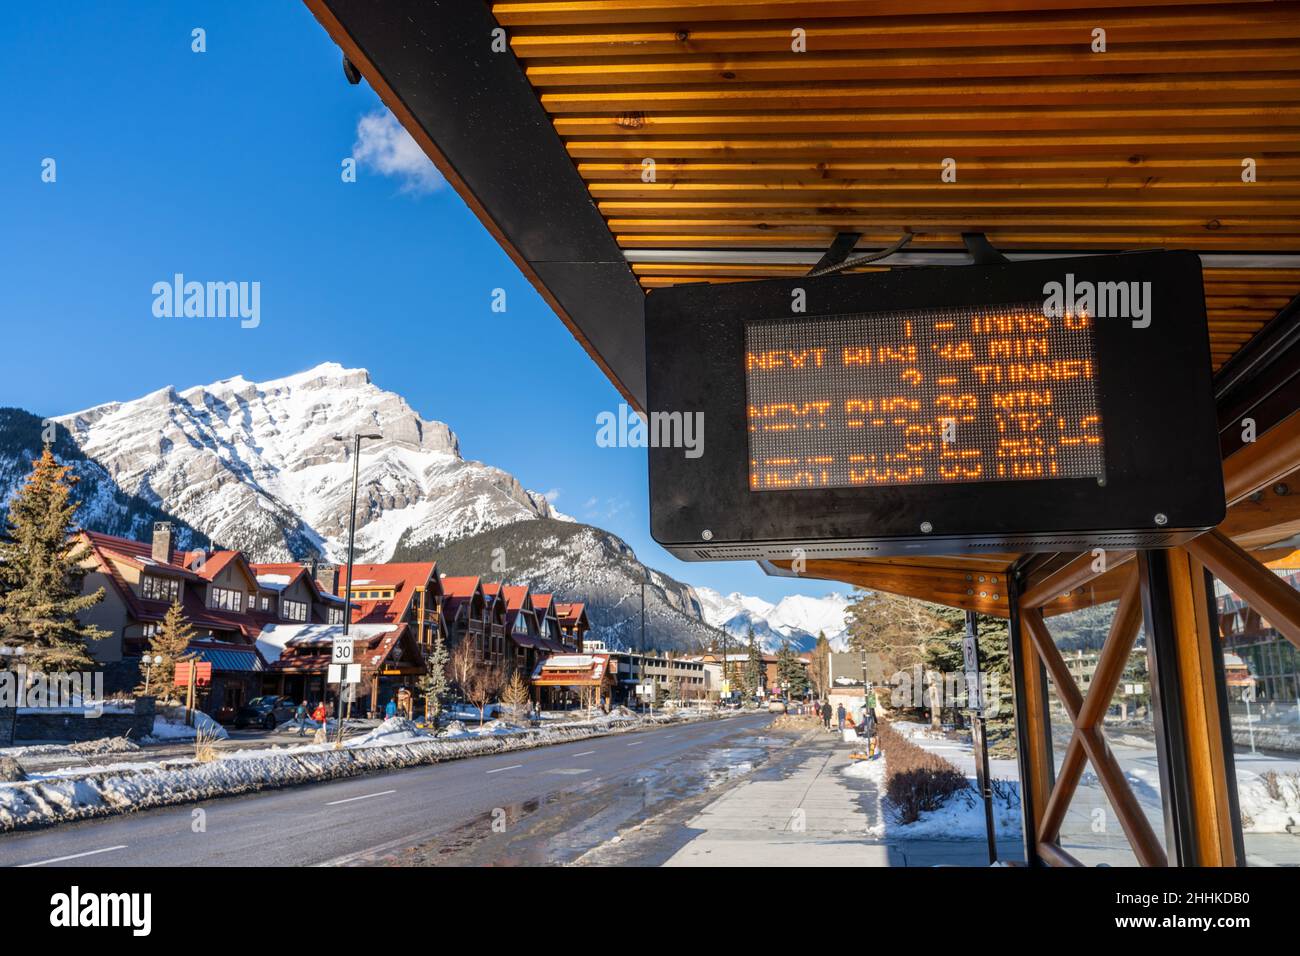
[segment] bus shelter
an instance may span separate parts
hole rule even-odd
[[[305,0],[341,51],[348,81],[369,83],[633,408],[646,409],[645,302],[651,289],[791,277],[877,251],[889,254],[846,268],[848,274],[972,263],[994,249],[1010,261],[1160,249],[1196,253],[1202,269],[1226,514],[1220,525],[1176,546],[1112,548],[1100,563],[1091,549],[989,552],[768,561],[767,570],[830,579],[1008,619],[1027,856],[1032,864],[1080,864],[1061,832],[1086,780],[1095,779],[1133,857],[1141,865],[1242,865],[1248,856],[1233,751],[1243,688],[1267,682],[1280,713],[1295,702],[1295,647],[1300,645],[1300,595],[1280,572],[1295,567],[1300,538],[1300,56],[1300,3],[1208,2],[862,0],[521,0],[451,3]],[[1144,809],[1103,721],[1117,693],[1140,683],[1151,722],[1160,812]],[[1054,622],[1091,608],[1105,608],[1104,641],[1086,663],[1053,637]],[[1226,623],[1251,616],[1290,671],[1250,667],[1258,642],[1225,657]],[[1145,676],[1135,682],[1130,666],[1143,645]]]

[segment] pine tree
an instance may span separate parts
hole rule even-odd
[[[788,642],[783,642],[776,655],[777,659],[776,663],[778,680],[787,690],[790,697],[801,697],[806,694],[808,687],[808,676],[805,668]]]
[[[176,694],[173,682],[176,663],[192,658],[187,648],[195,636],[194,629],[185,616],[180,604],[178,600],[168,608],[163,621],[149,641],[148,660],[141,666],[148,668],[147,681],[143,676],[135,691],[138,697],[147,693],[161,697]],[[158,663],[152,663],[154,657],[162,658]]]
[[[110,632],[79,622],[76,615],[101,602],[105,594],[103,587],[88,596],[81,593],[86,570],[81,565],[90,551],[74,537],[76,503],[70,494],[77,479],[70,467],[59,464],[47,445],[24,485],[13,495],[0,539],[0,646],[24,648],[24,661],[30,669],[51,672],[88,668],[95,665],[87,644],[108,637]]]
[[[424,696],[424,709],[426,721],[437,719],[442,707],[442,699],[448,690],[448,679],[447,675],[449,656],[444,639],[439,632],[432,648],[426,656],[426,664],[425,673],[417,680],[417,687]]]
[[[519,721],[524,718],[531,703],[531,698],[529,688],[519,669],[515,669],[501,694],[501,701],[509,710],[514,718]]]

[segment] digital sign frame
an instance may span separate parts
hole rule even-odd
[[[789,560],[797,548],[810,558],[1002,551],[1045,551],[1165,547],[1183,541],[1221,522],[1225,508],[1200,260],[1190,252],[1146,252],[723,284],[681,285],[649,292],[645,309],[649,412],[698,416],[703,425],[703,454],[663,445],[648,450],[652,536],[683,560]],[[1070,332],[1042,346],[1031,322],[1034,316],[1085,321],[1087,342]],[[948,401],[953,420],[908,400],[907,383],[931,384],[952,371],[952,384],[925,392],[927,402]],[[795,437],[758,442],[750,427],[773,408]],[[974,477],[943,477],[938,469],[960,452],[984,466]],[[824,374],[781,369],[783,351],[807,364],[814,348],[823,348]],[[864,480],[868,456],[877,462],[903,461],[902,478]],[[1024,378],[1029,399],[980,386],[994,375]],[[1016,418],[1016,401],[1043,404],[1043,375],[1058,392],[1046,397],[1045,418]],[[993,317],[1014,335],[976,341],[977,316]],[[771,466],[779,480],[764,488],[758,460],[781,462],[784,455],[796,464]],[[1116,316],[1117,290],[1133,289],[1134,299]],[[944,350],[959,359],[946,365],[925,359]],[[820,457],[833,459],[821,469],[798,467]],[[886,373],[867,367],[878,360],[896,362]],[[756,371],[774,376],[755,393]],[[1111,294],[1095,302],[1084,293],[1101,289]],[[1086,433],[1092,447],[1081,452],[1075,443]],[[1005,351],[1006,362],[984,361]]]

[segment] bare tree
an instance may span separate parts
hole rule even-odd
[[[849,643],[856,650],[878,654],[887,670],[904,670],[925,661],[928,641],[945,629],[945,623],[938,615],[934,606],[922,601],[884,592],[860,591],[855,594],[856,601],[848,608],[849,626]]]
[[[472,670],[465,685],[466,698],[480,711],[480,725],[484,722],[485,708],[500,691],[504,682],[504,675],[498,665],[483,665]]]
[[[830,671],[829,659],[830,649],[828,641],[823,633],[819,632],[815,646],[811,654],[808,670],[808,676],[815,689],[815,694],[818,699],[823,699],[827,695]]]
[[[466,637],[461,640],[452,652],[448,665],[449,673],[461,694],[467,695],[469,682],[472,675],[478,668],[477,656],[470,640]]]

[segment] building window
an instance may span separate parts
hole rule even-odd
[[[243,608],[243,592],[224,588],[212,587],[210,606],[214,608],[241,613]]]
[[[343,609],[332,607],[328,609],[327,616],[329,624],[340,624],[344,623],[344,614]]]
[[[262,595],[260,599],[260,609],[267,612],[270,608],[270,598],[266,595]]]
[[[308,606],[306,602],[302,602],[285,599],[281,603],[281,616],[286,619],[295,621],[306,622],[308,615]]]
[[[142,577],[141,586],[143,597],[147,599],[174,602],[178,599],[180,586],[177,580],[146,575]]]

